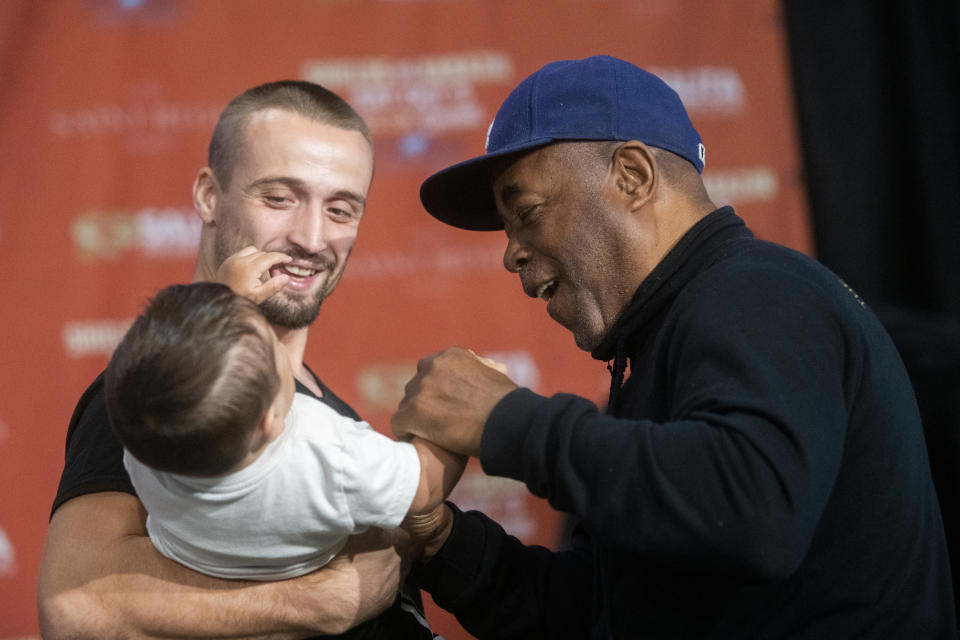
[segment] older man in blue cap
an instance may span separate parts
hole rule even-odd
[[[420,583],[471,632],[482,638],[956,638],[956,621],[944,535],[913,392],[897,352],[870,309],[839,277],[805,255],[756,239],[730,207],[716,208],[702,184],[705,149],[678,96],[658,78],[620,59],[601,56],[549,64],[526,79],[506,99],[490,128],[485,154],[439,172],[425,181],[420,194],[427,211],[447,224],[470,230],[505,230],[504,266],[519,277],[526,295],[545,301],[549,316],[572,332],[577,345],[598,360],[611,361],[612,382],[606,413],[574,395],[541,396],[516,384],[463,349],[451,349],[423,360],[392,423],[397,436],[420,435],[456,452],[478,457],[486,473],[516,479],[579,522],[570,549],[557,552],[524,545],[482,514],[449,508],[431,531],[426,563],[419,570]]]

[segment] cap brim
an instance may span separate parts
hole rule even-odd
[[[507,147],[455,164],[428,177],[421,186],[420,197],[424,208],[436,219],[446,224],[466,230],[479,231],[503,230],[504,225],[497,211],[491,184],[491,166],[494,160],[516,153],[533,149],[550,143],[553,139],[539,139]]]

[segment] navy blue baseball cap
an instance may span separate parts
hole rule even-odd
[[[556,61],[548,64],[522,81],[502,104],[488,130],[485,154],[459,163],[436,173],[425,180],[420,189],[421,203],[432,216],[449,225],[469,230],[497,230],[505,227],[497,213],[491,185],[491,161],[513,153],[529,150],[557,141],[634,140],[669,151],[686,159],[702,173],[706,151],[677,93],[658,77],[628,62],[603,54],[579,60]]]

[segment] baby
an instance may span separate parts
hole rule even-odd
[[[409,514],[428,513],[445,499],[462,473],[466,459],[420,439],[401,443],[376,432],[366,423],[346,418],[315,397],[297,393],[289,356],[253,300],[259,301],[283,287],[284,276],[261,275],[284,257],[247,248],[226,261],[217,276],[232,285],[206,282],[172,286],[160,291],[136,320],[112,356],[105,375],[106,408],[115,434],[125,449],[124,462],[139,497],[148,512],[147,531],[160,553],[193,569],[215,577],[272,580],[298,576],[323,566],[340,550],[349,536],[373,527],[394,528]]]

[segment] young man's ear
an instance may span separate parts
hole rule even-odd
[[[204,167],[199,170],[193,185],[193,198],[195,210],[205,225],[214,225],[217,201],[221,193],[217,179],[209,167]]]
[[[654,195],[658,179],[658,168],[652,151],[646,144],[634,140],[623,143],[615,149],[613,160],[613,169],[618,190],[626,197],[631,200],[631,208],[637,208],[647,203]]]

